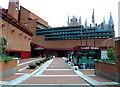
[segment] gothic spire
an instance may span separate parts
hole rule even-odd
[[[85,21],[85,25],[87,28],[87,18]]]
[[[81,19],[81,15],[79,18],[79,24],[81,25],[82,24]]]
[[[110,15],[109,22],[108,20],[109,25],[113,25],[114,24],[111,12],[110,11]]]
[[[110,13],[110,17],[108,23],[110,29],[114,29],[114,24],[111,12]]]
[[[68,22],[67,23],[69,27],[69,14],[68,16]]]
[[[105,18],[103,18],[103,26],[106,30],[107,29],[107,25],[105,21]]]

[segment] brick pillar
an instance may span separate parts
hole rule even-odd
[[[120,40],[117,40],[115,43],[115,50],[117,59],[116,57],[117,68],[116,79],[117,82],[120,82]]]

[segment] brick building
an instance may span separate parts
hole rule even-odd
[[[16,2],[11,2],[11,0],[10,0],[8,9],[1,8],[0,11],[0,35],[4,37],[6,37],[6,38],[8,42],[6,50],[7,54],[9,54],[11,56],[16,56],[22,58],[29,58],[31,55],[31,43],[34,41],[35,33],[34,31],[37,26],[42,27],[40,28],[45,28],[50,27],[46,21],[45,21],[41,18],[37,16],[33,13],[29,11],[23,7],[21,5],[19,8],[19,0],[16,0]],[[34,18],[32,21],[30,18],[30,17]]]
[[[81,25],[80,20],[78,24],[78,22],[75,16],[74,15],[70,22],[69,20],[68,26],[60,27],[50,28],[46,28],[42,29],[38,27],[37,27],[36,31],[36,35],[39,37],[41,37],[41,39],[37,40],[37,43],[40,43],[40,47],[38,46],[33,50],[39,50],[41,47],[42,46],[47,49],[49,49],[46,51],[52,51],[56,53],[58,57],[59,56],[68,56],[68,53],[72,52],[74,47],[79,46],[84,48],[87,47],[94,47],[94,46],[99,48],[100,47],[104,49],[99,50],[99,55],[101,55],[101,51],[105,53],[104,51],[107,50],[107,47],[113,47],[115,46],[114,39],[114,28],[113,23],[111,26],[110,23],[108,25],[105,23],[105,19],[100,25],[97,26],[97,23],[95,27],[92,27],[91,24],[89,28],[89,26],[85,26]],[[111,13],[110,16],[110,21],[112,20],[111,17]],[[88,50],[90,50],[89,48]],[[87,49],[86,50],[87,52]]]
[[[9,4],[9,8],[7,9],[5,9],[1,8],[0,11],[0,29],[2,33],[1,32],[1,36],[5,37],[6,38],[8,42],[7,46],[6,51],[10,53],[8,54],[11,56],[16,56],[22,58],[26,58],[30,57],[31,47],[30,48],[31,39],[33,35],[33,33],[19,22],[18,20],[20,19],[18,18],[19,12],[19,3],[14,2],[10,2]]]
[[[104,20],[100,25],[95,24],[97,25],[94,27],[90,26],[85,26],[81,25],[81,22],[79,18],[79,23],[75,15],[69,22],[69,17],[68,20],[68,26],[61,27],[57,27],[53,28],[50,26],[49,26],[47,22],[30,11],[25,8],[21,6],[19,10],[19,0],[16,1],[18,2],[9,2],[9,6],[8,9],[1,9],[0,16],[1,19],[2,17],[2,21],[0,21],[2,34],[3,36],[7,37],[9,43],[6,50],[7,51],[11,54],[9,55],[16,55],[21,58],[25,58],[34,57],[42,55],[47,55],[47,54],[59,56],[64,56],[68,57],[68,54],[72,52],[74,47],[78,46],[83,47],[99,47],[103,46],[107,48],[109,46],[115,46],[114,39],[114,28],[113,23],[111,17],[112,17],[110,13],[110,18],[109,23],[110,24],[106,25]],[[101,51],[100,49],[99,55],[101,55]]]

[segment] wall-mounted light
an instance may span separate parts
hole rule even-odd
[[[27,38],[27,36],[23,37],[26,38]]]
[[[15,32],[15,31],[12,27],[11,33]]]
[[[25,23],[24,25],[26,26],[28,24]]]
[[[5,24],[1,23],[1,25],[0,25],[2,28],[5,27]]]
[[[5,27],[5,24],[2,23],[2,27]]]
[[[20,32],[19,35],[20,36],[23,34]]]

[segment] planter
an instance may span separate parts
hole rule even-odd
[[[115,81],[116,80],[117,66],[116,64],[112,64],[100,62],[96,61],[98,62],[95,62],[95,74],[102,77]]]
[[[44,63],[44,61],[39,61],[42,63]]]
[[[44,59],[43,62],[46,62],[48,60]]]
[[[11,60],[11,61],[7,63],[2,61],[0,63],[0,78],[4,78],[12,75],[15,73],[16,73],[17,66],[16,68],[17,64],[17,60]]]
[[[42,65],[41,64],[40,60],[39,62],[36,62],[37,67],[38,66]]]
[[[50,58],[46,58],[46,60],[50,60]]]
[[[7,63],[3,61],[0,62],[0,71],[4,71],[10,69],[11,69],[17,66],[17,60],[11,60],[11,61]]]
[[[29,69],[34,69],[38,66],[34,63],[28,65],[29,67]]]
[[[116,59],[117,67],[117,72],[120,73],[120,58],[118,58]]]
[[[68,61],[70,60],[65,60],[66,63],[70,62]]]

